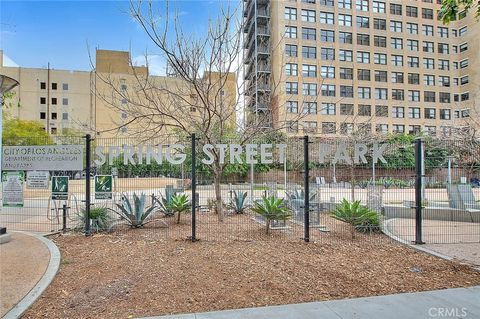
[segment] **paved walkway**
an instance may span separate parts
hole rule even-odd
[[[37,235],[19,232],[9,232],[12,237],[10,242],[0,245],[0,317],[5,318],[15,318],[25,311],[38,297],[48,285],[53,278],[59,266],[60,256],[59,252],[55,245],[45,238]]]
[[[316,319],[320,318],[333,319],[413,319],[436,318],[480,318],[480,286],[475,287],[440,290],[427,292],[411,293],[374,297],[318,302],[268,307],[250,308],[203,313],[143,318],[147,319],[218,319],[222,318],[235,319],[255,319],[266,318],[271,319],[275,318],[290,319]]]

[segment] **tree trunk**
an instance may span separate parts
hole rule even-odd
[[[181,211],[177,212],[177,219],[176,223],[179,224],[180,222],[180,218],[181,212],[179,212]]]
[[[266,234],[269,234],[270,230],[270,225],[271,221],[270,219],[266,219]]]
[[[351,179],[350,177],[351,185],[351,201],[354,202],[355,200],[355,176],[353,163],[350,167],[350,171]]]
[[[214,175],[213,173],[214,180],[215,200],[216,205],[215,210],[218,216],[218,220],[219,222],[223,222],[224,218],[224,214],[222,198],[221,193],[221,180],[222,172],[220,168],[215,168]]]

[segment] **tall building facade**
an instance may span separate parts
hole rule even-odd
[[[374,133],[421,133],[440,136],[451,136],[456,130],[478,125],[480,117],[480,26],[471,13],[461,12],[457,20],[446,26],[437,18],[441,4],[432,0],[413,1],[353,0],[294,0],[288,1],[244,0],[244,36],[246,100],[251,122],[262,117],[268,117],[270,126],[284,127],[290,134],[345,135],[359,129]]]

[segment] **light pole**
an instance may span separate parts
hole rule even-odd
[[[455,157],[453,156],[447,156],[448,164],[448,170],[447,181],[449,185],[450,183],[451,185],[452,181],[451,167],[452,161],[453,161]]]
[[[2,171],[2,162],[3,146],[2,142],[3,134],[3,94],[13,89],[13,88],[19,84],[19,82],[14,79],[7,76],[3,75],[0,74],[0,181],[1,183]],[[6,228],[0,226],[0,236],[6,234]],[[8,236],[10,235],[6,235],[4,236]]]

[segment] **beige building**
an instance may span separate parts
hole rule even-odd
[[[441,5],[431,0],[416,1],[352,0],[294,0],[288,1],[244,0],[244,19],[245,77],[248,82],[246,104],[250,111],[251,119],[268,126],[284,126],[291,134],[347,134],[359,128],[377,133],[398,132],[413,133],[422,132],[447,137],[457,128],[480,122],[480,25],[470,14],[461,13],[457,20],[446,27],[437,17]]]
[[[161,105],[173,115],[171,119],[157,115],[153,124],[157,125],[162,120],[166,128],[161,132],[167,132],[171,124],[177,120],[181,123],[188,123],[193,118],[202,116],[199,108],[195,107],[196,96],[185,82],[173,76],[150,76],[146,67],[132,67],[129,53],[123,51],[97,50],[96,54],[95,69],[91,71],[80,71],[58,70],[51,68],[28,68],[3,66],[3,53],[1,55],[0,72],[15,79],[21,83],[15,90],[13,105],[19,105],[8,110],[11,116],[27,120],[41,121],[51,134],[62,134],[71,129],[104,137],[122,136],[127,137],[139,131],[148,131],[149,127],[144,120],[131,122],[137,111],[141,115],[141,105],[151,105],[141,93],[139,82],[147,82],[157,89],[152,93],[155,97],[157,105]],[[235,123],[236,86],[234,74],[229,74],[220,100],[233,116],[228,119]],[[178,92],[178,100],[173,100],[161,91],[167,89],[173,92]],[[214,72],[212,78],[219,77]]]

